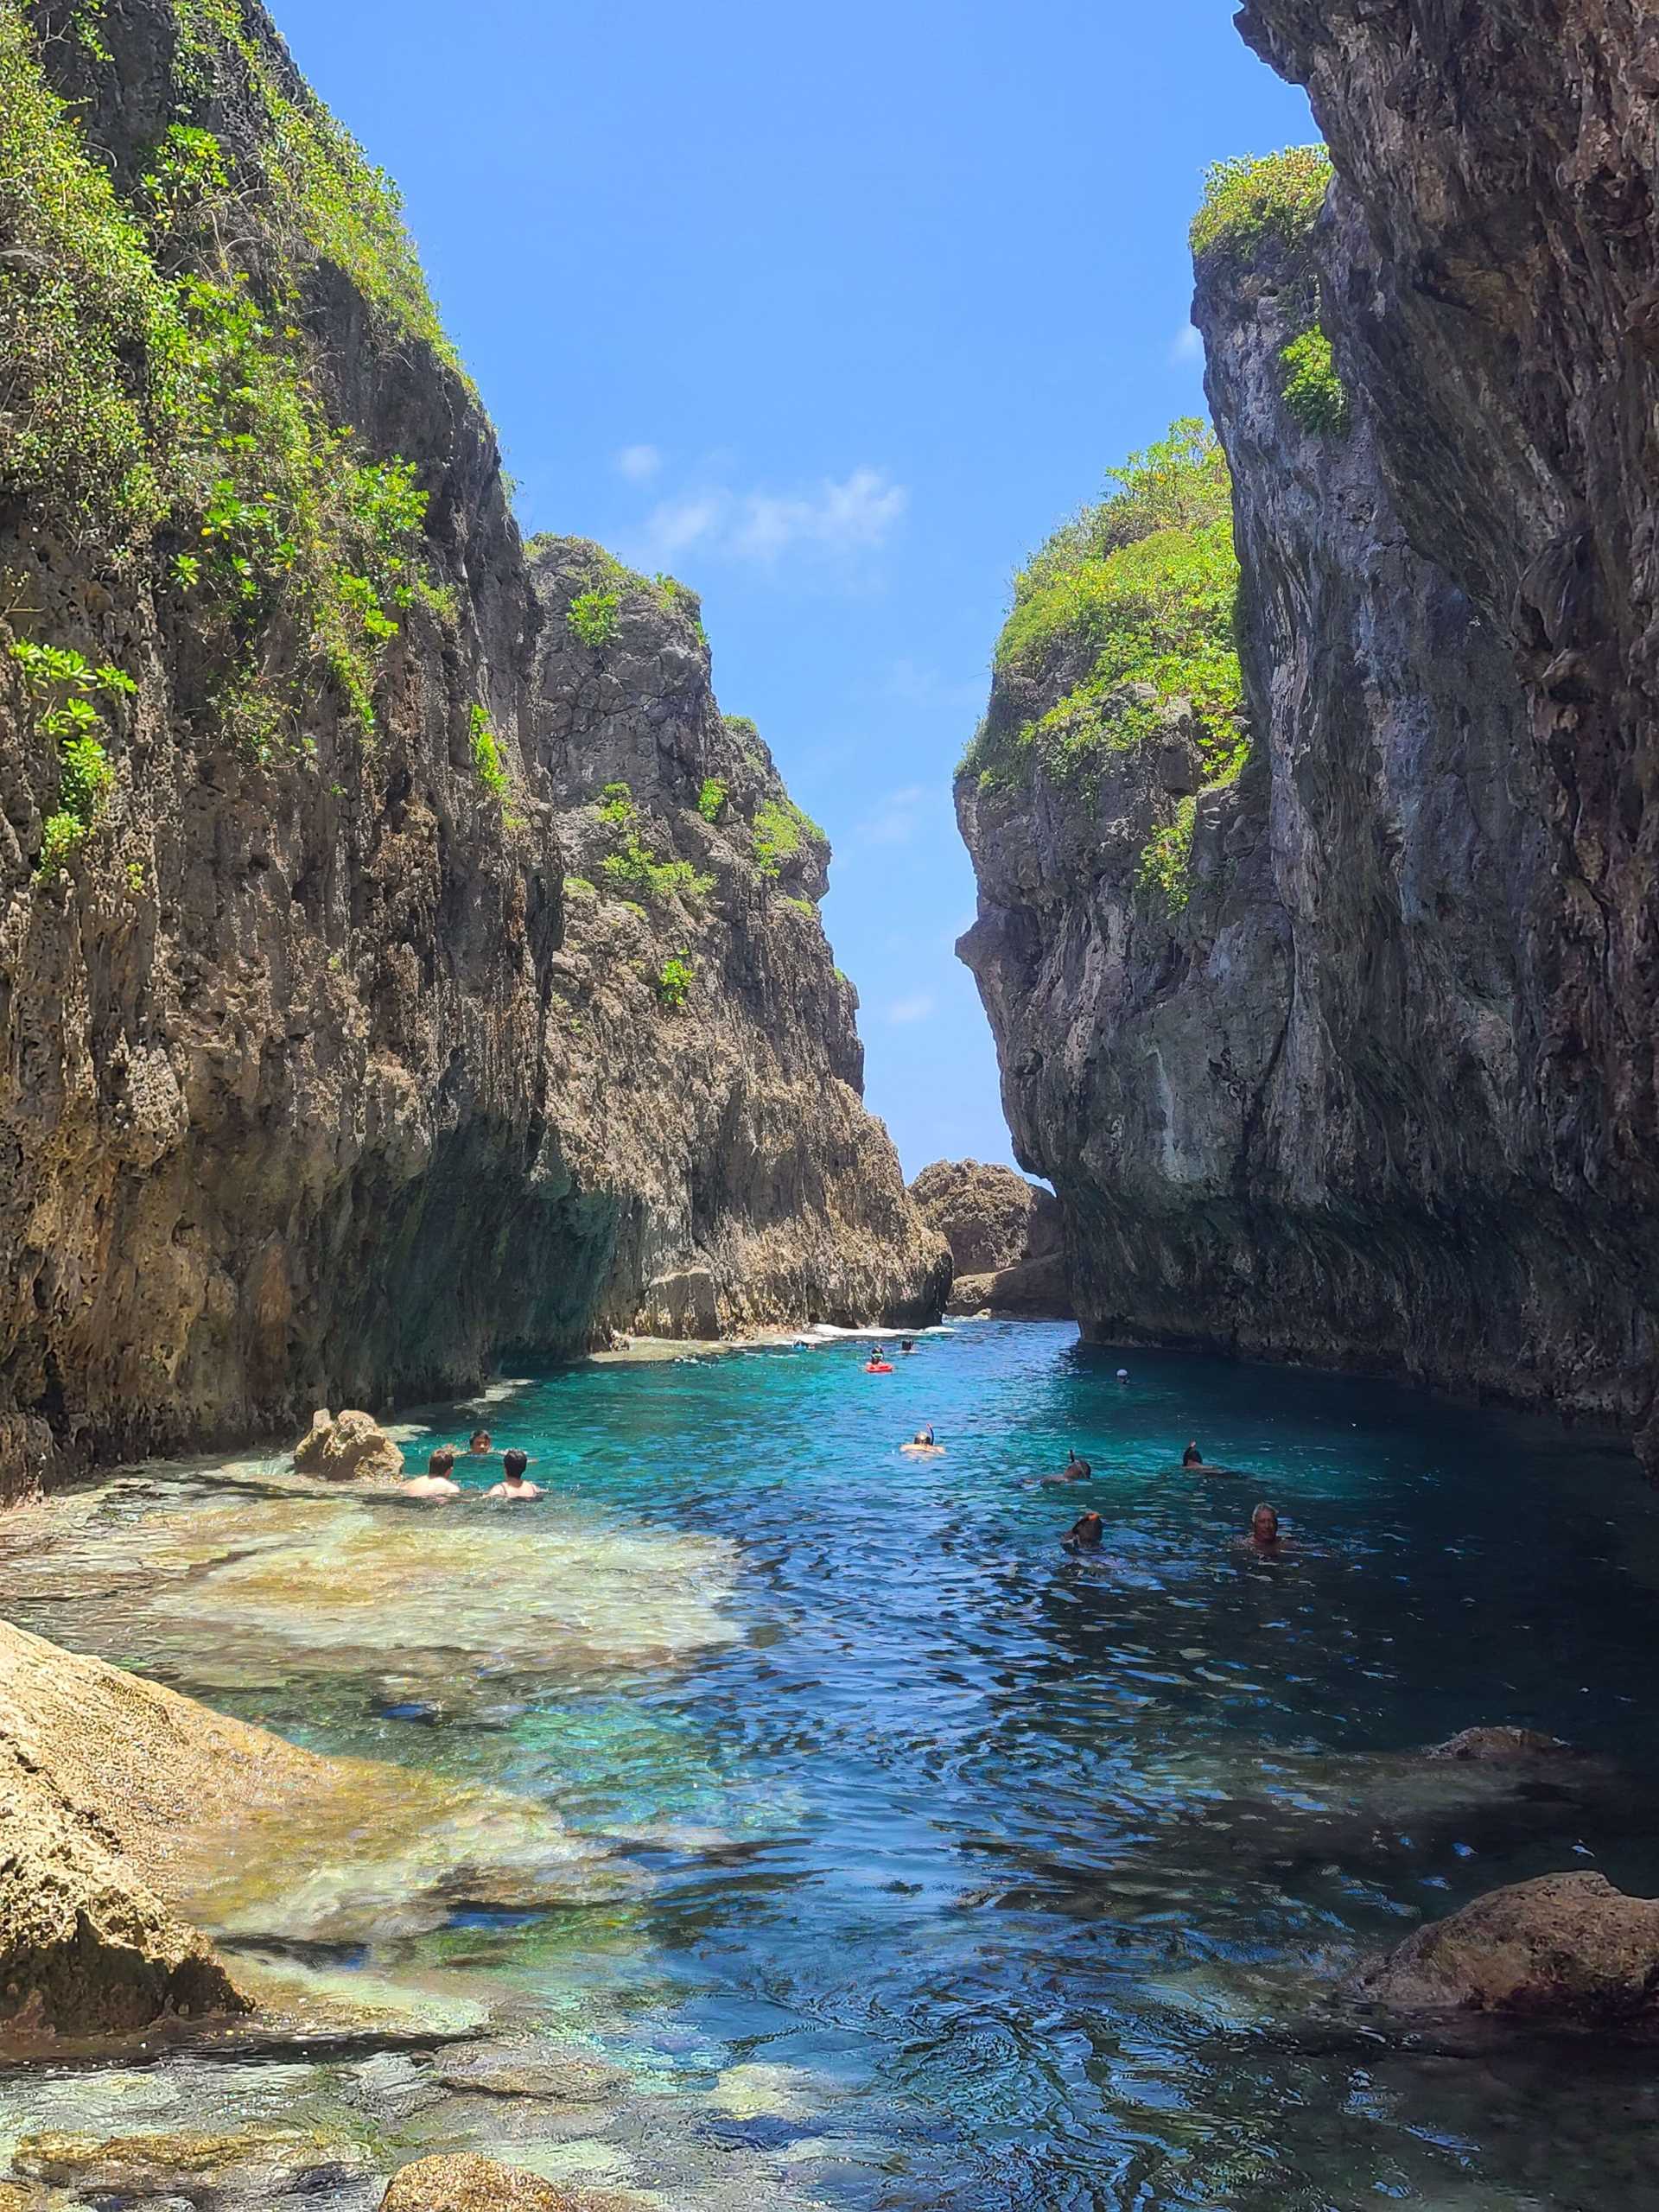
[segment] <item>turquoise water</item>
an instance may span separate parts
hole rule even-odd
[[[1397,2037],[1331,2004],[1332,1980],[1352,1959],[1498,1883],[1556,1868],[1599,1868],[1624,1886],[1659,1891],[1652,1659],[1659,1574],[1659,1512],[1623,1447],[1360,1382],[1158,1357],[1095,1351],[1058,1325],[969,1324],[871,1378],[849,1346],[551,1373],[491,1410],[497,1446],[522,1442],[552,1498],[499,1522],[475,1500],[422,1519],[435,1573],[483,1516],[512,1548],[523,1593],[469,1637],[435,1598],[388,1649],[287,1662],[277,1642],[249,1647],[239,1679],[185,1580],[165,1606],[25,1586],[19,1617],[329,1750],[365,1752],[543,1797],[639,1878],[629,1891],[538,1911],[476,1910],[372,1948],[386,1970],[463,1974],[629,2069],[718,2157],[745,2158],[817,2205],[854,2208],[1338,2207],[1397,2201],[1465,2209],[1659,2205],[1643,2144],[1659,2112],[1654,2068],[1581,2044]],[[1552,1730],[1610,1762],[1606,1789],[1421,1765],[1414,1750],[1486,1721]],[[1291,1546],[1268,1564],[1236,1543],[1259,1497],[1279,1508]],[[1057,1539],[1085,1503],[1108,1522],[1104,1554],[1074,1559]],[[651,2126],[623,2126],[632,2185],[654,2185]],[[1036,1488],[1074,1442],[1096,1470],[1087,1487]],[[536,1608],[556,1598],[582,1631],[563,1658]],[[896,1446],[931,1419],[947,1454],[910,1459]],[[1186,1438],[1243,1477],[1183,1473]],[[207,1481],[166,1493],[175,1513],[225,1496]],[[154,1499],[124,1506],[137,1557]],[[463,1408],[435,1418],[438,1434],[474,1425]]]

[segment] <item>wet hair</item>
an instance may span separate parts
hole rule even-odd
[[[528,1465],[527,1455],[522,1449],[513,1448],[505,1452],[503,1459],[504,1475],[510,1479],[517,1479],[523,1476]]]
[[[434,1452],[429,1458],[428,1473],[433,1476],[448,1476],[455,1465],[456,1454],[453,1447],[442,1446]]]
[[[474,1433],[470,1440],[470,1447],[475,1447],[481,1444],[488,1447],[492,1440],[491,1433],[484,1428]]]
[[[1260,1517],[1265,1515],[1272,1522],[1274,1533],[1278,1534],[1278,1516],[1275,1510],[1264,1502],[1254,1507],[1251,1516],[1250,1525],[1253,1533]]]

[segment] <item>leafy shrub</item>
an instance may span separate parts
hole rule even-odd
[[[657,981],[657,994],[659,1002],[666,1010],[678,1011],[686,1004],[695,976],[695,967],[685,952],[665,959]]]
[[[59,766],[59,805],[45,823],[38,874],[50,875],[101,817],[115,778],[103,741],[105,725],[92,699],[135,695],[138,686],[125,672],[108,664],[95,668],[77,651],[17,639],[9,647],[9,655],[19,669],[35,709],[35,733],[55,747]]]
[[[475,773],[483,788],[504,804],[510,794],[510,782],[505,769],[499,742],[484,706],[474,702],[470,709],[471,749]]]
[[[1309,433],[1340,437],[1346,435],[1352,420],[1350,397],[1336,369],[1331,343],[1321,329],[1315,326],[1282,348],[1280,359],[1287,374],[1281,389],[1286,405],[1295,420]]]
[[[602,860],[600,869],[606,886],[620,896],[632,890],[653,905],[662,906],[678,897],[696,904],[706,898],[714,887],[714,876],[696,871],[690,862],[679,859],[658,861],[652,849],[630,830],[620,849]]]
[[[599,894],[596,887],[588,879],[575,875],[566,875],[563,879],[563,888],[566,894],[590,899],[597,899]]]
[[[569,628],[582,642],[594,649],[602,647],[613,635],[617,626],[620,593],[615,589],[591,589],[578,595],[571,603],[565,616]]]
[[[763,875],[775,879],[785,862],[798,856],[809,842],[824,849],[829,842],[823,830],[792,801],[786,799],[764,801],[756,810],[753,828],[753,855]]]
[[[601,790],[597,809],[601,819],[615,826],[623,826],[632,819],[635,810],[630,785],[625,781],[608,782]]]
[[[1248,263],[1265,242],[1274,239],[1297,245],[1309,237],[1322,209],[1333,172],[1328,152],[1322,143],[1287,149],[1266,157],[1241,156],[1213,163],[1207,172],[1203,202],[1191,226],[1190,239],[1195,258],[1201,261],[1220,252]]]
[[[1172,917],[1184,910],[1190,898],[1190,860],[1197,816],[1198,795],[1191,793],[1179,801],[1173,822],[1157,831],[1142,852],[1137,879],[1139,887],[1160,900]]]
[[[719,779],[711,778],[704,780],[697,801],[697,810],[703,819],[712,824],[717,822],[727,803],[728,795],[727,785]]]

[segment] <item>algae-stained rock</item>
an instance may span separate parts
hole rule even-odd
[[[315,1414],[311,1428],[295,1448],[294,1463],[298,1470],[334,1479],[395,1479],[402,1476],[405,1464],[403,1452],[368,1413],[355,1409],[343,1410],[336,1418],[322,1408]]]
[[[1551,1875],[1492,1891],[1449,1917],[1421,1929],[1387,1955],[1362,1967],[1345,1985],[1346,1994],[1406,2012],[1473,2011],[1522,2020],[1647,2033],[1659,2031],[1659,1902],[1629,1897],[1596,1872]]]
[[[1432,1760],[1497,1764],[1577,1758],[1574,1747],[1560,1738],[1541,1732],[1508,1726],[1477,1726],[1463,1730],[1447,1740],[1429,1748],[1424,1756]]]
[[[14,2171],[23,2178],[126,2202],[176,2195],[195,2202],[206,2192],[230,2192],[255,2202],[305,2195],[360,2178],[372,2170],[362,2147],[312,2132],[255,2124],[231,2133],[140,2134],[107,2138],[65,2133],[45,2133],[22,2138],[14,2154]]]
[[[425,2158],[403,2169],[395,2176],[382,2201],[381,2212],[646,2212],[647,2201],[632,2192],[560,2185],[478,2155]]]

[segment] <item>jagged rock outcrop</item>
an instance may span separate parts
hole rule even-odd
[[[335,1480],[371,1479],[394,1480],[404,1473],[404,1455],[368,1414],[347,1408],[334,1418],[324,1408],[315,1413],[312,1426],[295,1447],[293,1459],[296,1469]]]
[[[41,0],[0,13],[0,1491],[22,1495],[54,1465],[294,1425],[321,1402],[369,1404],[472,1384],[504,1345],[579,1349],[617,1321],[709,1328],[749,1318],[918,1319],[939,1303],[942,1256],[910,1209],[886,1135],[861,1109],[853,994],[836,976],[813,905],[825,851],[800,836],[765,750],[718,718],[695,601],[569,547],[527,560],[507,505],[493,432],[441,334],[391,196],[305,88],[260,10]],[[582,809],[614,779],[633,783],[650,840],[603,825],[622,870],[571,891],[600,836]],[[696,1311],[652,1286],[690,1268],[710,1284]]]
[[[1198,791],[1179,912],[1147,884],[1147,842],[1188,794],[1155,744],[1113,753],[1089,802],[1038,777],[1027,795],[959,785],[959,810],[982,881],[981,918],[963,944],[994,1020],[1020,1157],[1052,1181],[1065,1209],[1080,1313],[1092,1332],[1397,1370],[1440,1384],[1643,1422],[1652,1402],[1659,1249],[1653,1060],[1654,653],[1653,362],[1638,332],[1658,265],[1645,175],[1652,153],[1652,30],[1617,4],[1478,13],[1438,5],[1260,3],[1243,18],[1248,35],[1311,88],[1340,175],[1316,232],[1271,226],[1201,254],[1198,299],[1214,416],[1233,469],[1249,759],[1235,781]],[[1309,421],[1287,404],[1286,351],[1319,318],[1333,341],[1344,420]]]
[[[1528,2022],[1584,2027],[1649,2037],[1659,2031],[1659,1903],[1627,1896],[1597,1872],[1549,1875],[1491,1891],[1452,1916],[1422,1928],[1383,1957],[1360,1969],[1345,1985],[1349,1995],[1404,2012],[1472,2011]]]
[[[955,1271],[948,1311],[1071,1319],[1060,1207],[1052,1193],[1007,1167],[971,1160],[936,1162],[921,1171],[910,1186],[910,1194],[926,1223],[946,1238]]]

